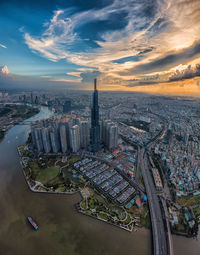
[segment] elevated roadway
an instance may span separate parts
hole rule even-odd
[[[152,228],[153,242],[153,254],[156,255],[166,255],[168,254],[166,237],[164,224],[158,196],[157,196],[152,177],[148,167],[148,161],[147,156],[144,149],[142,149],[140,153],[141,159],[140,159],[143,178],[146,190],[149,206],[151,221]]]

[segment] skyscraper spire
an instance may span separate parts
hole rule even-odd
[[[97,79],[95,77],[94,82],[94,89],[96,92],[97,88]]]
[[[91,150],[94,152],[96,152],[100,150],[100,131],[99,118],[99,114],[98,97],[98,91],[96,87],[97,81],[95,77],[94,82],[94,88],[92,104],[91,111]]]

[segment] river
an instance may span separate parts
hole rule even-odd
[[[136,232],[130,233],[110,225],[80,214],[75,211],[74,204],[81,199],[79,194],[73,195],[40,194],[31,192],[28,188],[24,179],[19,161],[17,150],[17,146],[24,144],[30,131],[30,125],[17,125],[10,129],[3,140],[0,144],[0,254],[9,255],[71,255],[151,255],[151,232],[145,229],[141,229]],[[200,246],[200,242],[192,239],[188,239],[180,237],[174,237],[175,255],[181,254],[182,255],[199,255]],[[51,113],[48,108],[42,107],[40,113],[28,120],[35,120],[50,117]],[[38,231],[33,230],[26,220],[29,215],[33,217],[40,226]]]

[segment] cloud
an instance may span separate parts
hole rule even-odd
[[[81,72],[70,72],[66,73],[66,75],[78,77],[80,77]]]
[[[0,43],[0,47],[5,48],[7,48],[5,45],[1,44]]]
[[[101,9],[92,9],[85,11],[70,14],[69,10],[61,10],[55,11],[51,21],[45,24],[47,28],[45,32],[39,37],[33,37],[28,33],[25,34],[25,40],[30,49],[41,54],[45,57],[53,61],[57,61],[64,58],[71,62],[79,65],[83,65],[97,67],[96,62],[100,63],[114,60],[118,58],[125,57],[123,51],[125,39],[126,40],[130,41],[134,40],[133,33],[140,33],[140,30],[148,29],[156,22],[157,18],[156,16],[159,11],[161,1],[154,1],[144,0],[140,2],[131,0],[126,0],[122,1],[118,0],[114,0],[112,3]],[[95,22],[95,30],[91,31],[87,34],[88,38],[81,38],[81,32],[84,26],[93,24]],[[111,25],[107,26],[102,30],[98,23],[101,24],[102,21],[110,22]],[[119,15],[120,13],[124,15],[124,19],[115,20],[115,15]],[[95,43],[96,47],[89,48],[87,43],[92,41]],[[98,34],[101,29],[101,34],[98,41],[94,41],[94,37]],[[127,21],[120,26],[120,24],[123,20]],[[95,59],[98,60],[93,63],[91,62]],[[101,59],[104,54],[105,60]],[[116,29],[116,23],[118,28],[120,27],[120,29]],[[106,31],[106,27],[109,27],[108,31]],[[142,44],[138,43],[138,47]],[[81,46],[82,47],[76,47],[76,45]],[[80,49],[81,54],[78,53]],[[124,41],[120,41],[124,38]],[[116,53],[121,51],[121,53]]]
[[[193,67],[190,65],[186,66],[186,68],[182,70],[177,69],[169,78],[169,81],[177,81],[181,80],[190,79],[195,77],[200,76],[200,64],[198,64]]]
[[[171,68],[184,63],[188,65],[194,59],[200,56],[200,40],[199,33],[200,29],[199,2],[198,0],[185,1],[181,0],[142,0],[138,1],[132,0],[114,0],[108,4],[97,8],[79,10],[75,9],[63,9],[55,11],[52,18],[45,25],[45,31],[41,34],[35,37],[25,32],[25,41],[29,48],[35,53],[39,54],[48,59],[55,62],[63,59],[78,66],[75,70],[67,73],[69,75],[81,77],[83,82],[89,82],[97,75],[103,84],[120,84],[120,86],[135,85],[159,83],[163,83],[167,81],[172,82],[174,78],[168,78],[173,75],[170,70]],[[155,78],[156,74],[160,78]]]
[[[9,72],[7,67],[5,64],[4,66],[0,66],[0,73],[4,75],[8,75]]]
[[[164,75],[154,74],[156,75],[141,76],[137,79],[129,83],[126,87],[133,87],[142,85],[142,86],[162,84],[167,84],[172,83],[178,81],[183,81],[188,79],[192,79],[200,76],[200,64],[192,65],[183,65],[181,64],[172,69],[172,71],[170,71]],[[200,83],[197,79],[196,83],[197,87]],[[178,85],[182,87],[186,84],[182,84]]]
[[[184,63],[189,61],[196,57],[200,56],[200,41],[192,46],[181,51],[177,53],[178,52],[173,53],[169,53],[165,56],[161,58],[153,60],[151,60],[151,62],[139,65],[138,65],[131,70],[129,72],[133,74],[138,74],[149,73],[155,71],[162,71],[170,67],[176,66],[178,64]]]
[[[72,45],[75,40],[79,40],[75,32],[73,32],[73,24],[71,19],[69,18],[61,18],[64,11],[60,10],[54,12],[54,15],[50,22],[44,25],[48,27],[47,28],[40,39],[38,38],[34,38],[27,33],[25,33],[25,40],[28,47],[34,51],[39,53],[52,61],[57,61],[60,59],[66,58],[70,56],[67,52],[67,48],[71,45]]]
[[[98,71],[86,71],[88,72],[84,72],[80,74],[81,79],[82,77],[82,82],[86,83],[90,83],[94,81],[93,80],[99,76],[100,76],[101,73]]]
[[[141,54],[138,54],[138,56],[132,56],[128,57],[122,58],[115,60],[111,61],[114,63],[123,63],[131,61],[134,61],[135,62],[140,60],[143,56],[139,56]]]
[[[26,76],[11,74],[7,74],[0,72],[0,88],[7,89],[30,89],[28,88],[35,89],[66,89],[64,88],[73,89],[80,89],[81,87],[80,85],[81,79],[72,80],[68,79],[51,79],[53,78],[48,76],[38,77]]]
[[[94,68],[89,68],[83,67],[85,68],[77,68],[77,70],[82,72],[93,71],[96,69]]]
[[[57,82],[72,83],[80,83],[82,79],[81,78],[79,79],[71,79],[63,78],[59,78],[57,79],[51,79],[52,82]]]
[[[153,51],[154,47],[152,46],[150,47],[140,48],[136,49],[139,51],[138,55],[143,55],[152,51]]]

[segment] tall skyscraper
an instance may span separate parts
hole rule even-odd
[[[67,147],[68,149],[67,144],[67,139],[66,126],[63,124],[62,123],[59,129],[60,133],[60,135],[61,149],[63,153],[66,153],[67,151]]]
[[[71,143],[70,141],[72,152],[78,152],[80,148],[80,129],[78,125],[74,125],[70,130],[70,135]]]
[[[107,148],[107,149],[111,151],[115,149],[118,145],[118,126],[110,120],[104,120],[102,123],[102,140],[104,144]]]
[[[80,126],[80,130],[81,146],[82,148],[87,149],[89,145],[89,125],[88,121],[80,121],[79,126]]]
[[[98,97],[98,92],[96,84],[96,78],[94,81],[94,89],[92,101],[91,114],[91,135],[90,133],[91,139],[91,151],[96,152],[98,152],[100,149],[100,132],[99,115]]]
[[[32,143],[34,147],[35,149],[36,147],[36,141],[35,134],[34,129],[35,131],[35,126],[31,125],[31,133]]]
[[[34,101],[33,92],[32,94],[31,92],[31,102],[33,105]]]
[[[42,129],[40,128],[35,128],[34,131],[35,140],[36,144],[36,149],[37,147],[38,152],[42,152],[44,147],[43,146],[41,132]]]
[[[47,128],[43,128],[42,131],[42,138],[44,149],[45,152],[48,153],[51,151],[50,138],[49,133],[49,129]]]
[[[102,136],[101,134],[102,138],[102,141],[105,146],[107,146],[108,139],[107,135],[108,137],[107,127],[110,122],[111,124],[111,120],[102,120]]]
[[[59,141],[58,132],[56,127],[55,127],[53,128],[52,128],[50,132],[51,144],[53,152],[56,153],[60,150],[60,145]]]
[[[112,123],[112,126],[111,124],[108,130],[109,134],[108,149],[110,150],[114,150],[118,145],[118,128],[116,124]]]

